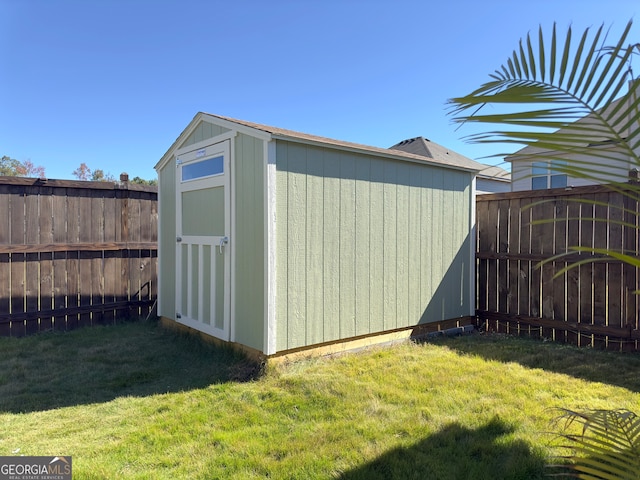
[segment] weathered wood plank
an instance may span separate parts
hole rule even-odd
[[[11,242],[10,233],[11,217],[10,219],[11,205],[11,190],[9,186],[0,184],[0,245],[8,244]]]
[[[25,272],[26,254],[12,254],[10,261],[11,265],[10,270],[11,274],[10,287],[10,314],[21,314],[26,312],[25,289]],[[11,336],[21,336],[25,335],[24,322],[16,322],[11,324]]]
[[[10,310],[11,293],[10,290],[10,269],[11,267],[9,254],[0,254],[0,284],[1,288],[0,295],[0,315],[10,315]],[[0,336],[10,336],[10,324],[5,324],[0,326]]]
[[[623,265],[619,263],[608,263],[607,266],[607,325],[615,327],[624,327],[626,323],[622,309],[624,292],[623,281]],[[609,196],[608,241],[607,239],[608,248],[616,252],[623,253],[623,229],[622,225],[623,217],[623,210],[624,206],[622,196],[613,192]]]
[[[101,182],[68,180],[46,179],[29,178],[25,177],[0,176],[0,184],[7,185],[13,187],[13,189],[24,186],[47,187],[52,187],[84,190],[88,189],[95,190],[119,190],[123,189],[127,190],[144,192],[152,194],[157,192],[157,186],[142,185],[130,183],[124,184],[120,182]]]
[[[62,313],[67,306],[67,296],[68,292],[67,281],[67,266],[66,262],[67,252],[55,252],[53,255],[53,290],[54,294],[53,301],[53,310],[61,313],[56,315],[53,320],[53,326],[55,330],[61,330],[63,331],[67,329],[67,320],[66,315]]]
[[[593,264],[585,264],[580,267],[580,323],[593,324]],[[592,203],[595,197],[591,196],[582,196],[582,200],[587,202],[581,204],[580,219],[580,227],[581,231],[580,242],[580,246],[588,248],[593,246],[594,224],[594,207]],[[581,335],[579,341],[579,346],[592,345],[592,336]]]
[[[482,257],[486,254],[492,254],[489,249],[489,239],[487,230],[489,229],[489,202],[476,202],[476,209],[477,233],[477,252],[476,256],[477,262],[477,283],[476,287],[477,293],[476,304],[476,308],[482,310],[488,310],[489,281],[488,278],[488,260]],[[430,274],[428,271],[423,274],[423,278],[429,278]],[[425,237],[426,232],[422,231],[422,237]],[[430,254],[427,249],[427,256]]]
[[[498,222],[496,246],[498,253],[507,253],[509,250],[509,235],[510,229],[509,222],[510,218],[509,211],[509,200],[502,200],[498,202]],[[497,275],[496,281],[497,289],[497,311],[507,311],[508,305],[509,284],[508,283],[508,261],[504,260],[497,260]]]
[[[53,316],[87,314],[94,312],[126,308],[130,306],[134,307],[139,306],[143,306],[150,307],[153,302],[149,300],[142,300],[138,301],[134,301],[122,302],[92,306],[85,306],[69,308],[65,308],[56,310],[46,310],[41,312],[42,315]],[[3,327],[7,328],[11,323],[16,322],[22,325],[25,320],[32,318],[32,313],[27,312],[13,315],[7,314],[0,314],[0,331],[3,331]]]
[[[608,283],[611,279],[609,275],[609,270],[607,265],[602,262],[596,262],[593,267],[593,324],[598,325],[608,325],[609,321],[607,303],[608,305]],[[604,219],[604,222],[594,222],[594,248],[607,248],[608,244],[609,224],[608,220],[609,216],[609,207],[607,206],[609,198],[609,192],[601,193],[595,195],[595,200],[594,215],[596,219]],[[600,348],[606,345],[606,340],[598,336],[594,336],[592,340],[594,347]]]
[[[499,292],[497,260],[490,260],[487,264],[487,309],[491,311],[498,311],[499,308],[498,301]],[[488,216],[490,223],[486,229],[486,247],[488,251],[495,252],[499,252],[498,237],[499,233],[499,202],[493,202],[489,205]]]
[[[118,243],[114,242],[82,243],[77,242],[75,243],[52,243],[30,244],[24,244],[4,245],[0,246],[0,253],[28,253],[51,252],[88,251],[117,251],[143,249],[156,249],[158,243],[152,242],[122,242]]]
[[[478,316],[482,319],[493,319],[502,322],[519,322],[532,325],[538,328],[561,329],[570,329],[591,335],[604,336],[612,336],[617,339],[634,340],[640,339],[640,330],[634,330],[627,328],[622,328],[581,323],[563,322],[559,322],[553,319],[523,316],[510,316],[512,315],[496,312],[478,311]],[[598,346],[604,346],[603,342]]]
[[[38,310],[40,311],[52,309],[53,303],[53,288],[52,284],[53,266],[53,255],[49,252],[39,252],[39,270],[37,277],[39,284],[39,289],[38,293],[39,301]],[[40,187],[39,204],[39,233],[38,244],[53,242],[54,215],[53,202],[54,189],[49,187]],[[40,331],[47,331],[53,328],[53,320],[51,316],[41,316],[39,320],[39,327]]]
[[[520,262],[517,260],[507,260],[508,265],[507,298],[507,312],[518,315],[519,311],[520,277],[521,279],[520,268]],[[520,254],[520,218],[521,214],[520,207],[520,199],[514,199],[509,201],[508,207],[509,211],[508,222],[509,220],[508,239],[506,253],[511,253]]]
[[[25,205],[24,198],[25,196],[24,187],[15,190],[9,194],[9,202],[10,208],[9,212],[10,224],[10,234],[9,239],[10,243],[25,243]]]
[[[577,266],[570,269],[565,276],[566,280],[566,288],[565,292],[566,302],[566,321],[577,323],[581,321],[580,310],[580,276],[581,266]],[[569,199],[567,203],[567,229],[565,251],[580,245],[580,204],[574,199]],[[579,338],[576,332],[568,331],[566,337],[567,342],[574,345],[579,345]],[[562,265],[568,265],[572,262],[566,259]]]
[[[636,329],[640,328],[638,295],[635,292],[640,288],[638,276],[638,269],[626,263],[623,267],[623,285],[624,291],[623,304],[624,326]],[[640,227],[638,219],[638,213],[639,209],[638,200],[629,196],[625,196],[623,201],[624,203],[624,221],[625,225],[623,228],[623,250],[626,254],[639,256],[640,238]],[[639,346],[626,344],[624,349],[633,350]]]

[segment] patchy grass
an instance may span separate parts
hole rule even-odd
[[[270,367],[259,376],[260,368],[232,351],[202,344],[198,340],[163,330],[152,323],[141,322],[112,327],[85,329],[65,334],[54,333],[21,339],[0,339],[0,455],[73,455],[74,479],[249,478],[331,478],[354,479],[425,478],[523,479],[542,478],[550,453],[548,430],[556,413],[551,407],[639,409],[640,383],[631,372],[640,370],[640,357],[504,337],[480,335],[371,349],[338,357],[306,360]]]

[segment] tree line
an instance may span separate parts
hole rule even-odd
[[[45,167],[36,165],[30,160],[20,161],[5,155],[0,160],[0,176],[14,176],[23,177],[46,178]],[[79,180],[88,181],[105,181],[114,182],[118,180],[112,174],[101,169],[92,169],[84,162],[72,172],[73,177]],[[147,180],[137,176],[130,180],[131,183],[145,185],[157,185],[156,179]]]

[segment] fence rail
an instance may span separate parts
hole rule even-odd
[[[157,187],[133,185],[126,182],[90,182],[0,177],[0,336],[19,336],[46,330],[67,330],[80,326],[111,323],[122,317],[147,315],[156,297],[157,237]]]
[[[504,332],[540,336],[577,344],[626,350],[638,350],[640,346],[640,305],[636,292],[640,287],[637,269],[621,262],[609,259],[577,266],[560,275],[554,276],[569,264],[598,257],[592,254],[574,253],[562,259],[540,265],[541,261],[568,251],[569,247],[578,246],[604,248],[639,256],[638,199],[605,186],[480,195],[477,199],[477,314],[480,322],[487,328]]]

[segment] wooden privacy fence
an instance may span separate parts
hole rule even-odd
[[[0,336],[18,336],[48,330],[67,330],[80,326],[112,323],[118,318],[147,315],[156,297],[157,231],[157,188],[130,184],[123,175],[122,182],[90,182],[0,177]]]
[[[539,266],[539,262],[566,251],[572,246],[597,247],[639,255],[638,201],[604,186],[585,187],[482,195],[477,196],[477,312],[479,323],[489,329],[510,333],[534,335],[577,344],[626,350],[638,350],[640,337],[639,322],[639,298],[634,292],[640,288],[637,268],[612,260],[584,264],[554,278],[555,274],[570,263],[585,259],[593,255],[575,253],[566,258]]]

